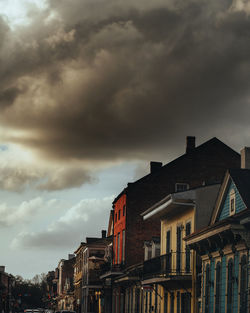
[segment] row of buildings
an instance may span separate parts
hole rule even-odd
[[[250,148],[243,148],[240,155],[215,137],[196,148],[195,137],[187,137],[185,154],[165,165],[158,162],[150,162],[150,173],[133,183],[129,183],[114,200],[109,219],[107,233],[103,230],[100,238],[86,238],[68,259],[60,261],[56,271],[48,273],[48,303],[58,309],[74,310],[80,313],[206,313],[214,312],[223,313],[249,312],[249,283],[250,213]],[[70,270],[66,267],[70,263]]]

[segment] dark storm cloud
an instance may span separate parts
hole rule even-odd
[[[14,101],[20,93],[20,91],[19,89],[14,87],[11,87],[5,90],[2,90],[0,94],[0,110],[3,109],[4,109],[13,104]]]
[[[87,168],[82,168],[78,166],[74,166],[70,165],[61,167],[43,168],[42,165],[36,166],[33,164],[21,163],[23,164],[5,164],[0,162],[0,189],[8,191],[17,192],[22,192],[28,189],[34,188],[40,190],[47,191],[64,190],[70,188],[77,188],[85,184],[96,182],[96,179],[92,176]]]
[[[0,96],[8,99],[1,106],[11,104],[0,117],[2,124],[10,128],[25,130],[25,135],[17,137],[13,134],[10,139],[34,148],[46,156],[62,159],[105,160],[124,158],[146,157],[155,149],[175,149],[186,135],[196,135],[203,139],[213,135],[221,136],[230,142],[230,132],[234,133],[244,126],[248,128],[250,69],[250,19],[246,10],[238,10],[237,2],[226,1],[155,1],[151,3],[144,1],[130,2],[108,1],[79,1],[53,0],[45,13],[37,14],[31,25],[15,32],[10,30],[5,26],[0,34],[4,41],[1,45],[1,58],[5,60],[5,64],[0,72],[1,87]]]

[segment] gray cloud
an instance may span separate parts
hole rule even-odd
[[[76,248],[80,241],[85,240],[85,237],[98,236],[100,238],[101,234],[96,232],[96,230],[106,229],[110,210],[113,197],[109,197],[101,199],[88,199],[82,200],[75,205],[68,209],[66,213],[58,219],[58,221],[48,226],[48,228],[43,231],[37,232],[21,232],[12,240],[11,247],[15,249],[25,248],[28,249],[32,248],[37,249],[54,249],[55,247],[65,249],[72,249]]]
[[[51,208],[56,202],[57,201],[53,199],[50,201],[45,202],[42,198],[38,197],[28,201],[24,201],[17,206],[10,206],[5,203],[1,203],[0,208],[0,225],[5,227],[16,226],[14,225],[28,224],[37,216],[42,209]]]
[[[47,179],[47,181],[38,185],[38,189],[50,191],[68,189],[66,188],[78,187],[82,186],[84,184],[88,183],[92,183],[96,180],[84,169],[75,168],[71,167],[66,167],[68,168],[60,168],[56,171],[51,174]]]
[[[35,165],[31,163],[27,164],[26,162],[19,162],[22,164],[10,163],[7,165],[0,162],[0,189],[8,191],[21,192],[28,188],[49,191],[62,190],[70,188],[76,188],[82,186],[83,184],[96,182],[96,178],[85,168],[81,168],[80,166],[58,166],[48,167],[41,165]]]
[[[0,35],[3,40],[1,44],[0,57],[6,61],[0,72],[0,109],[8,107],[1,113],[0,122],[10,129],[26,131],[22,136],[10,134],[8,139],[33,148],[44,157],[67,160],[77,159],[90,161],[129,158],[147,158],[156,151],[173,150],[177,148],[184,136],[193,134],[203,138],[216,135],[234,145],[231,133],[237,133],[244,128],[248,133],[250,64],[250,44],[248,31],[250,24],[248,8],[240,5],[240,1],[198,1],[194,0],[182,1],[155,1],[147,4],[143,1],[108,1],[74,1],[74,5],[65,0],[52,0],[47,11],[36,14],[30,26],[12,32],[1,20],[4,26]],[[236,139],[239,145],[244,144],[243,137],[239,135]],[[7,98],[2,96],[8,89],[10,94]],[[56,186],[58,182],[54,181],[50,187]],[[12,96],[11,91],[20,91]]]

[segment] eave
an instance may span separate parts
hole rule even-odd
[[[182,209],[184,209],[188,207],[192,207],[196,204],[194,204],[194,200],[189,198],[178,198],[178,194],[171,194],[166,197],[144,212],[141,215],[145,221],[146,220],[152,218],[158,218],[163,219],[166,215],[176,213],[176,209],[178,208],[178,214],[180,213]]]

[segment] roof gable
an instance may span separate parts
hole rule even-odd
[[[247,208],[250,208],[250,170],[244,169],[235,169],[227,171],[223,183],[220,189],[216,204],[214,210],[210,224],[214,224],[216,221],[220,221],[230,217],[230,194],[233,190],[235,194],[235,214],[236,214]]]
[[[246,206],[242,199],[240,194],[235,184],[231,178],[230,178],[226,193],[224,197],[224,201],[221,204],[221,208],[220,213],[216,219],[220,221],[223,220],[229,217],[230,217],[230,194],[233,190],[235,193],[235,213],[238,213],[246,208]]]

